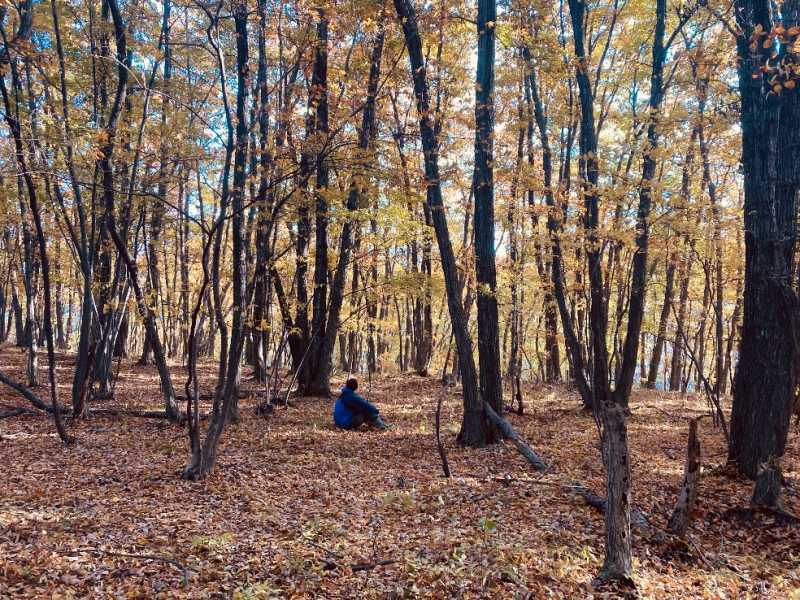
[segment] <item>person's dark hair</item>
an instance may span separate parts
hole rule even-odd
[[[351,378],[347,380],[346,385],[347,388],[354,391],[357,390],[358,386],[358,382],[356,378]]]

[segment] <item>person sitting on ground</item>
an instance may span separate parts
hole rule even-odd
[[[333,415],[335,425],[339,428],[347,430],[354,430],[359,428],[362,424],[366,423],[381,430],[388,428],[380,416],[379,411],[375,406],[356,393],[358,382],[355,378],[349,378],[346,383],[335,403]]]

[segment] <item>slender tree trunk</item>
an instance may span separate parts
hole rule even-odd
[[[585,408],[591,408],[593,404],[593,396],[586,375],[586,366],[584,362],[584,353],[575,327],[574,320],[567,304],[567,297],[562,248],[560,239],[563,217],[556,209],[556,200],[554,194],[552,176],[552,152],[549,141],[549,135],[546,117],[537,85],[536,74],[531,61],[530,51],[526,46],[523,50],[523,55],[529,70],[526,85],[527,91],[533,102],[533,114],[539,131],[542,148],[542,161],[545,189],[544,195],[548,208],[547,226],[551,241],[551,276],[554,288],[554,295],[560,316],[567,350],[575,381]],[[529,129],[531,120],[529,115]]]
[[[98,167],[102,174],[104,204],[106,209],[106,217],[109,234],[127,268],[129,280],[134,291],[145,329],[150,336],[153,347],[155,361],[159,372],[166,413],[170,420],[177,421],[179,416],[173,385],[156,327],[154,314],[138,281],[138,269],[117,229],[114,211],[115,199],[113,165],[112,161],[116,140],[117,123],[127,89],[127,83],[131,57],[127,50],[127,41],[126,26],[116,0],[107,0],[113,21],[116,44],[116,56],[118,67],[118,80],[114,103],[105,125],[105,142],[102,147]]]
[[[232,6],[236,35],[237,87],[233,186],[231,190],[233,267],[233,315],[229,349],[226,354],[228,362],[224,372],[224,380],[218,381],[218,387],[221,391],[221,404],[216,397],[213,412],[205,439],[200,445],[197,429],[197,414],[191,415],[190,442],[191,452],[190,461],[183,473],[183,478],[195,480],[205,477],[215,465],[219,442],[227,422],[238,419],[237,410],[237,391],[241,359],[245,335],[244,320],[247,308],[246,301],[246,267],[244,263],[244,197],[247,173],[246,168],[248,149],[248,97],[250,88],[248,58],[247,3],[243,0],[236,0]],[[187,383],[187,398],[190,394],[190,381],[197,378],[194,373]],[[225,219],[225,212],[221,210],[218,222]],[[203,257],[205,265],[207,247]],[[232,124],[228,118],[229,129]]]
[[[671,252],[667,266],[664,299],[660,315],[656,337],[652,353],[645,387],[651,390],[655,388],[664,345],[666,338],[666,332],[672,307],[674,295],[674,284],[676,269],[676,264],[678,259],[677,252]],[[664,382],[665,388],[668,383]]]
[[[656,154],[659,139],[658,118],[663,96],[663,68],[667,53],[664,44],[667,5],[665,0],[656,0],[656,23],[653,41],[650,95],[648,105],[647,146],[644,151],[637,216],[636,249],[633,260],[628,309],[628,326],[623,349],[619,376],[613,394],[609,388],[609,365],[606,335],[607,321],[602,274],[601,246],[598,239],[599,213],[597,137],[593,111],[594,95],[589,77],[584,28],[587,6],[580,0],[569,0],[576,60],[576,78],[581,106],[580,150],[584,182],[582,191],[586,210],[585,224],[590,296],[589,322],[593,352],[593,388],[595,405],[600,414],[604,463],[606,474],[607,505],[605,515],[606,552],[604,563],[599,575],[601,579],[631,582],[632,556],[630,517],[631,505],[631,484],[630,459],[627,436],[627,407],[632,387],[638,353],[647,282],[648,219],[652,203],[652,190],[656,169]]]
[[[43,315],[48,357],[48,374],[50,386],[51,404],[56,429],[62,442],[68,444],[72,441],[63,425],[59,406],[51,312],[52,305],[50,272],[46,241],[38,199],[36,185],[28,165],[19,122],[11,109],[11,101],[5,81],[5,72],[0,77],[0,91],[5,111],[5,119],[13,139],[17,167],[21,173],[20,177],[24,182],[30,208],[34,222],[38,244],[39,258],[41,264],[44,292],[44,306]],[[29,1],[22,5],[22,17],[31,16],[32,5]],[[18,29],[17,38],[27,39],[27,33],[21,36]],[[32,327],[29,331],[31,339],[36,339]],[[9,49],[6,45],[3,52],[8,53]]]
[[[319,395],[328,395],[330,391],[330,377],[334,345],[339,326],[348,266],[353,243],[353,221],[349,218],[343,225],[339,246],[339,256],[331,288],[330,305],[322,305],[321,328],[311,329],[316,332],[313,337],[319,340],[318,353],[309,392]],[[373,47],[367,87],[367,98],[362,116],[362,125],[359,134],[358,147],[361,152],[366,153],[373,138],[373,130],[375,126],[375,105],[380,79],[380,70],[384,39],[383,16],[381,15],[377,34]],[[347,209],[351,213],[359,207],[361,197],[366,193],[368,164],[359,165],[351,183],[347,201]],[[327,133],[327,106],[321,120]],[[318,214],[317,251],[319,256],[320,231]],[[315,270],[315,278],[323,279],[322,267],[320,263],[320,271]],[[327,259],[325,259],[324,272],[325,284],[327,287]],[[327,186],[327,167],[324,167],[324,181]],[[320,74],[321,81],[327,81],[326,75]],[[323,37],[327,41],[327,28]],[[312,355],[314,351],[314,344],[312,339]],[[318,168],[318,187],[320,181]]]
[[[440,253],[445,280],[449,310],[460,361],[463,385],[464,411],[459,441],[463,444],[476,447],[485,445],[491,436],[478,386],[471,339],[461,300],[461,293],[455,256],[452,247],[442,197],[438,161],[438,144],[431,119],[426,68],[414,9],[409,0],[393,0],[404,33],[414,87],[423,149],[427,196]]]
[[[695,367],[697,371],[696,376],[695,385],[697,389],[702,389],[703,386],[702,381],[705,376],[705,358],[707,330],[707,320],[711,302],[711,283],[708,262],[704,259],[703,263],[704,277],[704,288],[702,304],[701,317],[697,335],[695,339],[695,347],[692,353],[697,357]]]

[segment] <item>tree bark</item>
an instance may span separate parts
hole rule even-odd
[[[489,403],[498,414],[502,416],[503,404],[502,379],[500,365],[499,330],[495,252],[493,149],[494,133],[494,83],[496,0],[477,0],[478,13],[477,22],[478,48],[475,99],[475,116],[474,171],[473,178],[475,205],[475,256],[477,288],[478,353],[479,357],[480,387],[483,400]]]
[[[394,0],[395,9],[403,30],[407,48],[419,119],[424,158],[424,164],[428,202],[439,248],[445,280],[449,310],[460,363],[464,403],[464,410],[459,440],[464,445],[478,447],[485,445],[491,436],[478,386],[472,344],[464,311],[461,301],[461,287],[459,283],[457,264],[451,243],[442,197],[438,160],[438,143],[430,116],[430,107],[426,67],[415,12],[410,0]]]
[[[340,317],[343,301],[346,276],[353,243],[353,221],[349,217],[343,225],[339,246],[339,255],[331,289],[329,306],[323,307],[326,311],[323,331],[316,330],[315,336],[320,338],[319,351],[314,368],[310,392],[316,395],[328,395],[330,391],[330,377],[334,346],[340,323]],[[351,215],[360,205],[360,199],[366,193],[367,173],[366,154],[369,148],[375,126],[376,99],[380,77],[380,70],[384,39],[383,18],[381,15],[377,35],[373,45],[367,87],[367,97],[362,114],[362,122],[358,142],[358,150],[364,154],[365,164],[358,165],[349,189],[346,208]],[[327,281],[327,259],[324,273]],[[325,131],[327,131],[327,111],[325,121]]]
[[[796,203],[800,175],[797,170],[800,135],[800,96],[797,89],[783,88],[778,94],[771,88],[770,73],[760,71],[771,59],[772,48],[765,48],[757,41],[751,50],[751,38],[757,30],[772,32],[772,4],[767,0],[736,0],[736,17],[740,34],[737,39],[744,178],[745,275],[740,356],[734,387],[729,458],[743,475],[753,478],[758,475],[760,465],[779,460],[785,449],[791,411],[797,386],[798,332],[797,316],[798,298],[792,287],[793,262],[796,237]],[[781,5],[782,26],[788,30],[800,22],[800,2],[789,0]],[[779,60],[783,60],[793,45],[781,44]]]
[[[694,418],[689,420],[689,428],[686,459],[683,481],[677,502],[673,512],[668,522],[667,529],[670,533],[683,537],[686,533],[695,509],[697,498],[700,474],[701,460],[701,449],[698,434],[698,419]]]

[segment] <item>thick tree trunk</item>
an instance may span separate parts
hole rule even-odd
[[[328,190],[330,169],[328,155],[329,151],[328,96],[328,17],[324,9],[319,9],[311,86],[315,91],[314,103],[311,107],[314,111],[314,131],[318,139],[314,152],[316,174],[314,195],[315,219],[315,247],[313,280],[311,337],[309,343],[307,379],[301,383],[305,395],[330,396],[329,372],[331,367],[324,364],[324,348],[328,327],[327,311],[328,305],[328,234],[329,212]]]
[[[496,0],[477,0],[478,12],[477,24],[478,50],[475,95],[475,132],[474,155],[475,161],[473,178],[475,205],[475,256],[477,287],[478,350],[480,373],[480,387],[483,400],[491,405],[498,414],[502,416],[503,404],[502,378],[500,366],[499,325],[495,255],[493,150],[494,132],[494,80]]]
[[[757,43],[755,52],[750,49],[751,37],[758,28],[769,33],[773,29],[772,6],[768,0],[736,0],[737,24],[741,32],[737,40],[741,110],[744,186],[745,275],[740,356],[734,387],[729,458],[745,476],[756,477],[762,464],[777,464],[785,449],[791,411],[797,387],[798,331],[798,298],[792,286],[796,233],[796,204],[800,175],[797,170],[800,135],[800,96],[797,89],[784,88],[778,95],[771,88],[770,73],[760,71],[771,59],[772,50]],[[784,29],[793,28],[800,20],[800,2],[789,0],[781,5]],[[792,52],[792,46],[781,44],[781,53]]]
[[[427,196],[439,248],[446,285],[448,305],[460,363],[463,385],[464,411],[459,439],[462,444],[476,447],[485,445],[492,437],[478,386],[472,344],[464,311],[461,301],[461,287],[459,283],[457,264],[451,243],[442,197],[438,161],[438,144],[430,115],[430,106],[425,62],[414,9],[409,0],[393,0],[404,33],[414,87],[423,149]]]
[[[603,460],[606,471],[606,486],[607,500],[605,514],[605,559],[598,577],[608,580],[619,580],[630,584],[632,571],[631,532],[631,473],[627,431],[627,420],[626,409],[621,405],[609,402],[603,408]]]

